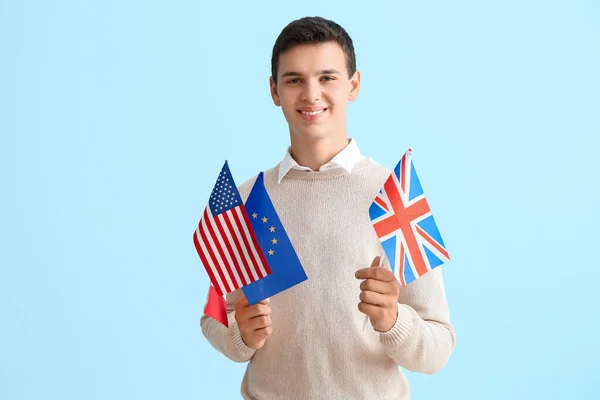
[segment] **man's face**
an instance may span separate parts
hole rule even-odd
[[[290,133],[306,139],[318,139],[340,135],[346,135],[346,110],[348,101],[353,101],[358,94],[360,83],[360,74],[358,70],[350,80],[348,76],[346,58],[342,49],[336,42],[328,42],[315,45],[297,45],[280,55],[277,86],[270,78],[271,93],[274,103],[281,107],[290,128]]]

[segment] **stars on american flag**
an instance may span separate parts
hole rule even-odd
[[[237,190],[233,185],[233,179],[228,170],[224,168],[219,175],[215,186],[214,187],[209,200],[210,207],[214,214],[219,214],[235,207],[241,204],[241,199]]]

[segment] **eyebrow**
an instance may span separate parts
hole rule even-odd
[[[322,70],[317,73],[316,75],[323,75],[336,74],[341,75],[341,73],[334,69],[325,69],[327,70]],[[282,74],[281,78],[283,78],[293,76],[302,76],[304,75],[298,72],[294,72],[290,71],[291,72],[286,72]]]

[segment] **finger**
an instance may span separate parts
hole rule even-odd
[[[255,318],[261,316],[267,316],[271,314],[271,309],[268,305],[262,304],[259,303],[254,305],[247,308],[242,311],[243,314],[246,319],[250,319]]]
[[[245,295],[242,292],[242,294],[236,303],[236,310],[240,310],[246,308],[251,307]],[[257,304],[264,304],[268,305],[270,302],[270,297],[252,305],[253,306]]]
[[[249,329],[254,331],[262,329],[268,327],[270,327],[272,322],[270,316],[259,316],[249,320],[248,325]]]
[[[248,307],[251,307],[259,304],[268,305],[270,304],[270,298],[267,298],[251,305],[248,302]]]
[[[379,306],[374,305],[362,302],[361,301],[358,305],[358,307],[359,311],[363,313],[372,318],[380,318],[383,316],[384,312],[384,308]]]
[[[361,279],[373,279],[381,281],[388,282],[394,280],[395,278],[392,272],[386,268],[376,267],[368,267],[370,268],[365,268],[358,270],[355,274],[356,278]]]
[[[370,291],[364,291],[359,295],[359,299],[364,303],[365,303],[377,306],[387,306],[392,303],[389,296],[374,292]]]
[[[360,285],[360,290],[363,291],[367,290],[370,291],[382,294],[389,294],[394,293],[394,289],[390,282],[388,282],[372,279],[365,279]]]
[[[267,338],[272,334],[272,330],[273,331],[271,326],[270,326],[263,328],[256,331],[253,334],[259,341]]]

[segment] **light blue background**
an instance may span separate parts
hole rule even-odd
[[[599,211],[597,151],[600,131],[600,4],[594,0],[539,1],[335,2],[65,1],[1,0],[0,13],[0,399],[239,399],[239,385],[246,365],[233,363],[212,349],[198,325],[209,285],[191,237],[225,157],[238,184],[278,162],[289,142],[287,127],[280,109],[272,104],[268,89],[272,44],[289,21],[307,15],[321,15],[341,23],[354,39],[363,86],[357,101],[349,106],[349,131],[365,154],[392,168],[409,145],[414,148],[414,162],[452,259],[445,269],[447,295],[459,342],[448,366],[435,376],[408,373],[414,399],[598,399],[600,375],[598,237]]]

